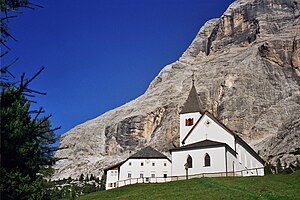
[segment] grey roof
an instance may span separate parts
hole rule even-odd
[[[167,160],[167,157],[163,154],[153,148],[149,146],[148,146],[143,149],[142,149],[131,156],[128,158],[166,158]]]
[[[181,114],[187,113],[200,112],[201,114],[203,113],[202,108],[201,102],[198,96],[198,94],[194,85],[195,84],[193,84],[188,97],[180,113]]]
[[[177,147],[179,148],[170,149],[170,151],[173,151],[186,149],[201,148],[214,147],[219,146],[223,146],[227,144],[219,142],[216,141],[208,140],[204,140],[199,142],[193,143],[185,146]]]
[[[114,168],[119,168],[122,164],[126,162],[128,160],[124,160],[124,161],[117,163],[108,167],[103,169],[104,171],[105,174],[108,170],[110,170]]]

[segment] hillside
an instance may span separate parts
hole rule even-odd
[[[191,86],[192,74],[195,73],[195,86],[203,103],[203,107],[212,113],[215,117],[247,142],[267,161],[275,164],[277,159],[281,159],[281,163],[288,165],[300,158],[299,152],[300,136],[300,44],[300,0],[235,0],[228,8],[220,18],[210,20],[202,27],[189,47],[177,61],[164,67],[150,85],[144,94],[131,102],[75,127],[61,136],[60,147],[69,147],[58,151],[55,156],[59,158],[66,158],[57,162],[55,178],[79,177],[81,173],[101,175],[105,167],[123,160],[131,154],[144,147],[149,145],[167,154],[170,148],[178,146],[178,125],[179,113]]]
[[[300,189],[300,171],[296,171],[295,173],[287,175],[269,175],[262,177],[243,177],[209,178],[197,178],[189,180],[179,181],[157,184],[138,184],[106,191],[95,192],[79,198],[81,200],[114,199],[168,199],[172,200],[177,199],[220,199],[226,200],[239,199],[247,200],[256,199],[272,199],[293,200],[300,199],[299,193]]]

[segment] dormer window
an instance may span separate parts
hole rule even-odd
[[[192,126],[194,123],[194,119],[193,118],[189,118],[185,120],[185,125],[188,126]]]

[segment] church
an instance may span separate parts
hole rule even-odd
[[[155,149],[149,146],[139,151],[131,156],[125,161],[109,167],[104,170],[106,177],[106,189],[111,189],[129,184],[155,182],[164,182],[197,177],[212,176],[264,176],[264,161],[246,142],[220,122],[208,111],[203,111],[201,102],[193,82],[192,87],[179,115],[180,131],[180,146],[169,150],[171,154],[171,160],[166,156]]]
[[[180,113],[180,147],[172,149],[170,149],[172,160],[172,177],[179,177],[184,176],[188,177],[215,176],[259,176],[264,175],[264,161],[246,142],[220,122],[208,111],[203,111],[200,99],[198,95],[193,81],[192,87],[188,97]]]

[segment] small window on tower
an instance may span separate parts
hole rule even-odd
[[[193,118],[189,118],[185,120],[185,125],[187,126],[191,126],[195,123],[194,122]]]

